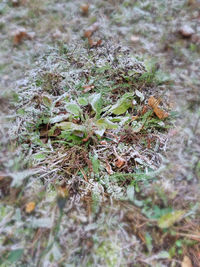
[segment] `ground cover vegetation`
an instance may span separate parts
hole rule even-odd
[[[199,154],[199,76],[199,18],[198,1],[90,1],[86,3],[79,1],[24,1],[4,1],[0,2],[1,26],[1,59],[0,71],[2,79],[2,88],[0,96],[1,111],[0,206],[0,266],[168,266],[197,267],[200,261],[199,198],[200,159]]]

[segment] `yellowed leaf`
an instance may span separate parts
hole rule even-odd
[[[81,8],[81,11],[83,15],[87,15],[89,11],[89,4],[82,4],[80,8]]]
[[[20,28],[16,30],[13,34],[13,44],[15,45],[19,45],[23,40],[28,39],[30,40],[34,38],[35,34],[35,33],[32,32],[32,33],[26,31],[26,29],[22,28]]]
[[[25,213],[32,213],[30,212],[34,211],[36,205],[35,202],[31,201],[33,202],[28,202],[26,205],[25,211],[27,212]]]
[[[115,166],[119,168],[120,168],[124,165],[126,161],[121,157],[117,157],[117,160],[115,162]]]
[[[140,41],[140,40],[139,36],[135,35],[132,35],[130,39],[132,41],[130,42],[136,43]]]
[[[153,108],[153,110],[156,115],[159,119],[164,119],[168,117],[169,115],[169,114],[160,108],[158,106],[160,102],[160,100],[155,98],[156,97],[151,96],[148,101],[148,105]]]
[[[106,170],[110,176],[113,172],[113,171],[108,161],[106,161]]]
[[[84,88],[83,92],[86,93],[92,90],[93,88],[94,90],[94,86],[92,85],[84,85],[83,88]]]
[[[57,188],[58,195],[63,198],[66,198],[68,195],[68,191],[66,185],[65,184],[60,186]]]
[[[90,38],[88,38],[89,46],[92,47],[97,47],[101,45],[102,44],[102,40],[100,38],[98,41],[94,41]]]
[[[116,161],[114,162],[116,167],[121,168],[126,162],[127,161],[120,156],[118,154],[115,148],[116,147],[113,147],[114,153],[116,157]]]
[[[189,257],[188,256],[184,256],[183,260],[181,264],[181,267],[193,267],[192,263]]]
[[[107,142],[104,140],[103,140],[99,142],[101,143],[99,144],[103,145],[107,145]]]
[[[89,27],[84,33],[84,37],[89,38],[90,38],[95,31],[98,30],[99,26],[97,23],[95,23]]]
[[[168,117],[170,115],[168,113],[158,107],[155,107],[154,110],[154,112],[159,119],[164,119]]]
[[[155,98],[154,96],[150,96],[148,102],[149,106],[153,108],[154,109],[155,107],[159,107],[158,106],[160,102],[160,101]]]

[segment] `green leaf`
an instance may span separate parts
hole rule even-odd
[[[58,115],[52,118],[50,118],[49,123],[52,124],[60,122],[66,120],[70,117],[70,114],[61,114],[63,115]]]
[[[73,101],[74,102],[67,103],[66,108],[67,111],[72,114],[76,116],[80,116],[82,114],[82,110],[77,103]]]
[[[38,170],[27,170],[19,172],[11,173],[8,175],[13,178],[11,185],[11,187],[17,187],[21,186],[24,180],[32,175],[33,175],[39,172]]]
[[[85,106],[88,105],[88,99],[85,97],[79,97],[78,100],[79,105]]]
[[[62,122],[55,125],[55,126],[60,129],[66,131],[75,131],[86,132],[86,127],[82,125],[80,125],[70,122]]]
[[[50,228],[48,229],[52,228],[53,224],[53,222],[51,218],[42,218],[38,219],[34,218],[32,220],[32,227],[35,228]]]
[[[168,213],[164,215],[160,218],[159,218],[158,222],[158,226],[161,228],[168,228],[174,224],[175,223],[181,220],[183,216],[185,213],[185,211],[183,210],[178,210],[170,213]]]
[[[47,96],[43,96],[42,98],[43,104],[49,108],[50,108],[52,104],[52,100],[48,97]]]
[[[98,137],[102,137],[103,136],[106,129],[104,128],[100,129],[94,131],[95,133]]]
[[[46,158],[46,156],[44,154],[40,153],[38,154],[36,154],[32,157],[37,160],[42,160]]]
[[[98,156],[96,153],[92,158],[92,160],[91,158],[94,173],[97,174],[99,173],[100,161],[98,160]]]
[[[101,94],[99,93],[93,93],[95,94],[90,95],[88,99],[89,102],[92,107],[92,108],[95,112],[97,116],[100,115],[102,106],[102,101]]]
[[[156,256],[155,254],[155,259],[169,259],[170,258],[170,254],[166,251],[160,251]]]
[[[133,185],[129,185],[127,188],[126,192],[127,194],[128,199],[132,202],[134,201],[135,189]]]
[[[117,129],[118,127],[118,125],[112,122],[107,118],[102,118],[98,120],[97,120],[95,124],[96,124],[96,126],[100,129]]]
[[[138,89],[137,91],[136,89],[135,94],[140,98],[141,102],[144,101],[144,97],[143,93],[141,93]]]
[[[127,93],[125,94],[118,100],[116,104],[111,107],[109,111],[110,112],[116,115],[120,115],[124,113],[131,107],[132,107],[132,103],[133,95],[132,93]]]
[[[26,109],[21,108],[17,110],[17,114],[22,115],[24,115],[26,113],[25,110]]]
[[[128,113],[126,116],[121,116],[115,117],[111,118],[113,117],[108,117],[110,121],[114,122],[118,122],[119,125],[122,126],[127,123],[131,122],[131,117]]]
[[[153,248],[152,239],[151,235],[147,232],[145,234],[146,247],[147,246],[149,252],[151,252]]]
[[[22,255],[23,255],[24,249],[18,249],[10,251],[7,259],[10,263],[14,263],[21,259]]]

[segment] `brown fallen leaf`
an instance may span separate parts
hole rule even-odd
[[[193,29],[193,28],[186,24],[187,25],[183,25],[179,30],[179,33],[183,36],[181,37],[190,38],[195,32]]]
[[[16,7],[20,5],[20,0],[13,0],[11,1],[12,5],[12,6]]]
[[[192,263],[189,257],[188,256],[184,256],[183,260],[181,264],[181,267],[193,267]]]
[[[195,5],[196,4],[196,0],[188,0],[188,3],[186,3],[190,6],[191,5]]]
[[[156,114],[159,119],[164,119],[168,117],[170,115],[168,113],[161,109],[157,107],[154,108],[154,113]]]
[[[83,92],[86,93],[92,90],[93,88],[94,90],[94,86],[92,85],[84,85],[83,88],[84,88]]]
[[[26,213],[32,213],[30,212],[34,211],[36,205],[35,202],[32,201],[32,202],[27,203],[25,209]]]
[[[97,29],[98,31],[99,25],[98,23],[95,23],[91,25],[84,33],[84,37],[86,38],[90,38]]]
[[[124,165],[126,161],[121,157],[118,157],[116,161],[115,162],[115,166],[119,168],[120,168]]]
[[[28,39],[30,40],[34,38],[35,34],[34,32],[29,32],[29,33],[25,30],[27,29],[21,28],[13,32],[13,44],[15,45],[19,45],[23,40]]]
[[[132,41],[130,42],[136,43],[140,41],[140,40],[139,36],[135,35],[132,35],[130,39]]]
[[[145,105],[142,110],[141,113],[141,115],[143,115],[148,111],[148,107]]]
[[[86,16],[87,15],[88,15],[89,10],[89,6],[91,5],[87,4],[82,4],[80,8],[81,8],[81,10],[82,14]]]
[[[116,157],[115,164],[116,167],[121,168],[126,162],[126,160],[122,158],[122,157],[117,154],[115,147],[112,149],[114,149],[114,153]]]
[[[63,197],[61,198],[66,198],[68,196],[68,192],[65,182],[63,185],[59,186],[58,185],[57,192],[58,196]]]
[[[113,174],[113,171],[108,161],[106,161],[106,171],[107,171],[109,175]]]
[[[148,101],[149,106],[152,107],[154,112],[159,119],[164,119],[168,117],[169,115],[168,113],[158,107],[158,106],[160,102],[160,100],[155,98],[152,96],[151,96]]]
[[[88,38],[88,42],[90,47],[96,47],[101,45],[102,44],[102,40],[100,38],[98,41],[94,41],[90,38]]]
[[[154,96],[150,96],[148,101],[148,105],[150,106],[154,109],[156,107],[160,104],[160,100],[156,99]]]
[[[52,38],[56,40],[57,39],[61,39],[62,37],[62,32],[58,29],[52,34]]]
[[[103,145],[107,145],[107,142],[104,140],[103,140],[99,142],[101,143],[99,144]]]
[[[138,115],[134,116],[132,116],[131,120],[133,121],[137,119],[138,119]]]
[[[57,187],[57,204],[60,210],[61,211],[62,211],[66,203],[68,195],[68,190],[66,186],[66,185],[65,181],[63,184]]]
[[[200,35],[198,34],[193,34],[191,38],[192,42],[198,45],[200,45]]]

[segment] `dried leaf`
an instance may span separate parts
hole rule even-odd
[[[92,90],[93,88],[94,90],[94,86],[92,85],[86,85],[82,87],[84,88],[83,92],[86,93]]]
[[[81,11],[83,15],[88,15],[89,9],[89,4],[82,4],[80,8],[81,8]]]
[[[195,32],[193,28],[186,24],[187,25],[183,25],[180,29],[179,32],[183,37],[188,38],[192,36]]]
[[[157,107],[155,107],[154,110],[154,112],[159,119],[164,119],[168,117],[170,115],[168,113],[161,109]]]
[[[145,115],[143,114],[147,113],[148,109],[149,108],[145,105],[142,110],[141,113],[141,115]]]
[[[115,147],[112,149],[114,149],[114,153],[116,157],[115,166],[119,168],[121,168],[126,162],[126,160],[119,156],[116,151]]]
[[[126,161],[121,157],[118,157],[115,163],[115,166],[119,168],[120,168],[124,165]]]
[[[13,34],[13,44],[15,45],[19,45],[24,39],[28,39],[30,40],[34,38],[35,34],[36,33],[29,33],[25,30],[27,29],[21,28],[19,29],[17,29]]]
[[[94,41],[90,38],[88,38],[89,46],[92,47],[97,47],[101,45],[102,44],[102,40],[100,38],[98,41]]]
[[[84,37],[86,38],[90,38],[97,29],[98,31],[99,26],[98,23],[95,23],[91,25],[84,33]]]
[[[109,175],[113,174],[113,170],[112,170],[111,166],[107,160],[106,163],[106,171],[107,171]]]
[[[138,119],[138,115],[134,116],[132,116],[131,120],[133,121]]]
[[[67,184],[64,184],[62,185],[57,188],[57,192],[60,197],[66,198],[68,195],[68,191],[66,185]]]
[[[181,267],[193,267],[192,263],[189,257],[188,256],[184,256],[183,260],[181,264]]]
[[[20,5],[20,0],[13,0],[11,1],[12,5],[12,6],[17,7]]]
[[[152,96],[151,96],[148,101],[149,106],[152,107],[154,112],[159,119],[164,119],[168,117],[169,115],[168,113],[158,107],[158,106],[160,102],[160,100],[155,98]]]
[[[157,100],[155,97],[151,96],[150,97],[148,101],[148,105],[154,109],[156,106],[157,108],[160,102],[160,100]]]
[[[32,213],[30,212],[34,211],[36,205],[35,202],[31,201],[33,202],[30,202],[26,204],[26,208],[25,209],[26,213]]]
[[[135,35],[132,35],[130,39],[132,41],[130,42],[136,43],[140,41],[140,40],[139,36]]]
[[[68,195],[68,190],[66,186],[66,183],[63,184],[57,188],[57,204],[60,210],[64,210],[63,209],[66,203]]]
[[[104,140],[99,142],[101,143],[99,144],[103,145],[107,145],[107,142]]]

